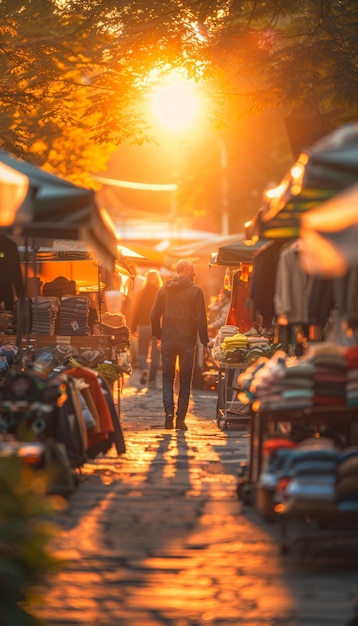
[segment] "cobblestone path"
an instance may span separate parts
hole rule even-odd
[[[245,431],[234,427],[222,432],[215,423],[215,392],[193,390],[187,432],[165,431],[160,390],[137,387],[135,373],[127,381],[121,397],[121,418],[127,449],[126,454],[119,458],[112,452],[84,466],[83,480],[59,520],[60,531],[54,542],[54,549],[67,563],[66,567],[41,590],[43,600],[36,612],[53,626],[280,626],[346,626],[351,617],[358,588],[358,553],[336,554],[326,551],[303,561],[296,553],[283,556],[279,554],[277,525],[265,523],[252,507],[242,507],[236,495],[238,463],[247,457],[249,436]]]

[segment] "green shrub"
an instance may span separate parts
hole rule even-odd
[[[56,511],[56,500],[46,497],[46,476],[25,466],[22,460],[15,456],[0,458],[0,624],[12,626],[33,626],[45,623],[31,615],[31,606],[35,598],[34,591],[35,587],[44,581],[48,574],[59,570],[63,564],[50,552],[49,543],[58,529],[52,520]]]

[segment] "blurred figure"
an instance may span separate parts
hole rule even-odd
[[[138,295],[144,285],[145,277],[141,274],[137,265],[132,261],[128,261],[127,266],[130,271],[132,276],[131,281],[131,285],[129,297],[128,296],[123,311],[126,317],[127,327],[132,328],[132,319],[134,306]],[[131,356],[131,364],[133,368],[140,367],[139,356],[138,337],[132,335],[131,340],[130,354]]]
[[[219,293],[215,302],[208,307],[209,322],[208,327],[209,335],[212,337],[216,336],[219,329],[226,324],[227,319],[230,308],[231,298],[231,291],[227,289],[222,289]]]
[[[143,287],[139,290],[133,304],[131,324],[131,331],[133,335],[138,337],[138,355],[141,374],[140,382],[144,385],[148,382],[148,368],[147,363],[149,348],[150,349],[149,386],[156,386],[156,379],[160,358],[160,352],[157,346],[156,340],[152,337],[150,316],[152,308],[158,292],[163,283],[160,275],[158,271],[154,269],[150,269],[145,274]]]
[[[101,304],[101,312],[113,314],[120,313],[126,316],[125,310],[126,306],[126,302],[128,298],[122,290],[122,277],[119,275],[117,278],[118,284],[116,289],[103,290],[103,299],[100,304]]]

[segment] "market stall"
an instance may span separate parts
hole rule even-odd
[[[285,349],[268,360],[259,360],[239,376],[241,397],[250,407],[251,447],[247,473],[242,479],[238,489],[239,495],[252,501],[262,516],[280,520],[282,532],[282,550],[286,552],[295,541],[305,542],[333,539],[337,542],[357,537],[357,511],[358,417],[356,391],[357,369],[357,270],[354,249],[356,218],[352,218],[352,205],[345,210],[343,204],[352,200],[358,175],[357,125],[347,125],[323,139],[301,155],[280,186],[280,193],[257,214],[248,229],[247,236],[271,238],[275,244],[262,253],[262,265],[256,265],[263,284],[267,284],[267,267],[273,272],[274,278],[265,303],[269,315],[274,314],[278,330]],[[326,246],[311,247],[313,263],[307,254],[310,230],[315,227],[319,236],[327,231],[327,242],[332,246],[335,236],[341,262],[331,263]],[[340,235],[351,226],[351,232],[345,231],[347,248],[344,254]],[[293,533],[297,522],[302,523],[297,534]],[[323,206],[328,212],[326,221],[321,219],[324,215]]]
[[[97,261],[92,251],[85,248],[81,243],[62,240],[55,240],[52,247],[40,247],[36,249],[20,247],[18,253],[24,288],[24,310],[21,319],[22,346],[30,345],[36,349],[55,343],[70,343],[81,350],[88,349],[103,351],[103,358],[114,359],[118,349],[125,351],[129,345],[128,336],[121,346],[116,339],[119,324],[116,320],[116,329],[107,334],[102,323],[104,295],[105,290],[119,289],[124,281],[128,290],[131,275],[122,252],[120,262],[116,261],[114,271],[110,272]],[[0,339],[1,343],[15,341],[11,331],[14,325],[11,316],[11,311],[8,311],[9,326],[2,324]],[[122,326],[126,325],[123,318]]]
[[[4,151],[0,149],[0,163],[26,178],[28,182],[27,192],[11,219],[5,223],[1,220],[0,233],[13,235],[19,245],[29,244],[33,248],[48,244],[52,239],[60,239],[82,241],[91,249],[101,264],[111,271],[117,257],[117,237],[108,213],[96,205],[94,190],[80,187],[29,163],[17,159]]]
[[[260,239],[259,241],[246,240],[243,235],[241,238],[225,245],[220,245],[215,253],[213,253],[209,261],[209,267],[220,265],[228,267],[239,267],[244,263],[252,264],[254,257],[259,250],[269,244],[269,240]]]
[[[118,362],[118,353],[129,346],[129,333],[121,335],[121,343],[115,327],[113,334],[91,333],[88,325],[90,308],[88,294],[77,292],[76,280],[59,275],[51,281],[49,274],[44,273],[45,284],[62,291],[40,295],[36,290],[42,281],[38,275],[40,249],[45,257],[49,254],[57,257],[52,267],[68,263],[72,272],[76,262],[96,267],[96,286],[101,291],[103,278],[114,275],[118,261],[126,275],[130,277],[109,218],[96,205],[93,191],[78,187],[31,165],[15,159],[6,153],[0,151],[0,163],[12,173],[21,173],[21,180],[15,179],[15,187],[12,191],[12,212],[2,211],[10,206],[5,189],[7,182],[0,181],[1,218],[0,223],[0,268],[4,278],[1,282],[0,301],[6,305],[2,307],[0,344],[1,380],[1,431],[21,441],[24,428],[29,436],[42,445],[43,455],[40,462],[46,463],[46,454],[53,452],[57,458],[51,460],[51,468],[63,469],[66,464],[75,475],[86,458],[108,450],[113,443],[121,455],[125,449],[119,418],[119,403],[115,407],[111,374],[114,370],[117,381],[123,372],[122,364]],[[62,250],[49,250],[58,237],[66,241],[84,241],[87,249],[66,260]],[[7,313],[15,314],[15,324],[6,329]],[[61,307],[61,333],[57,335],[56,318]],[[52,388],[56,390],[55,401],[50,409],[48,399]],[[34,293],[27,295],[29,277],[34,279]],[[56,494],[61,489],[71,490],[73,485],[56,485]],[[11,306],[11,296],[17,301],[14,310],[6,311],[6,307]],[[18,247],[23,246],[23,269]],[[35,323],[35,333],[28,323],[29,319]],[[49,259],[41,259],[41,270]],[[84,289],[90,287],[86,278],[86,285],[81,285]],[[86,271],[81,264],[81,277]],[[14,327],[16,334],[10,334]],[[57,419],[52,419],[52,411]]]
[[[213,341],[212,354],[218,370],[218,395],[216,415],[218,426],[226,428],[231,424],[248,425],[248,407],[238,399],[239,392],[238,379],[241,372],[260,354],[270,356],[272,349],[269,338],[259,331],[250,300],[251,278],[257,253],[271,242],[264,241],[247,242],[243,238],[235,242],[219,247],[218,251],[210,257],[209,267],[219,265],[227,267],[231,293],[231,300],[226,322],[218,331]]]
[[[23,324],[18,322],[25,309],[23,298],[26,297],[24,286],[17,286],[20,260],[15,260],[14,243],[36,251],[41,245],[51,245],[53,240],[61,238],[66,240],[83,241],[105,269],[112,273],[118,255],[116,235],[109,216],[97,207],[93,190],[79,187],[30,164],[15,158],[4,151],[0,151],[0,164],[9,171],[9,181],[10,175],[20,176],[26,185],[15,180],[12,191],[11,214],[2,210],[9,207],[9,199],[5,192],[9,186],[6,179],[0,181],[1,199],[2,205],[1,209],[0,232],[2,246],[12,246],[12,255],[11,272],[4,273],[6,280],[2,281],[2,290],[6,285],[8,292],[16,287],[18,304],[17,319],[17,333],[19,342],[23,329]],[[8,265],[8,250],[2,257],[3,263]],[[4,299],[0,292],[0,302]]]
[[[342,521],[350,525],[358,519],[356,500],[358,489],[358,477],[356,471],[358,460],[358,410],[352,383],[357,377],[356,360],[357,348],[345,349],[340,346],[323,342],[309,349],[307,355],[299,359],[281,354],[279,358],[254,366],[242,375],[240,382],[250,408],[250,450],[248,471],[241,483],[240,496],[254,504],[261,515],[268,520],[279,519],[282,532],[281,551],[287,551],[292,543],[312,539],[312,531],[316,532],[317,524],[329,521],[330,534],[342,539]],[[297,530],[291,521],[310,522],[309,527],[302,523]],[[322,534],[314,539],[326,539]],[[350,463],[343,465],[349,457]]]
[[[108,379],[118,407],[123,374],[132,372],[128,357],[129,345],[129,330],[124,316],[120,313],[112,314],[105,312],[105,293],[122,288],[128,292],[131,276],[127,263],[138,256],[135,252],[125,247],[121,247],[114,271],[110,272],[95,259],[93,253],[80,243],[63,240],[55,240],[51,248],[20,249],[20,262],[26,269],[27,292],[31,305],[29,331],[22,340],[33,349],[42,350],[54,345],[62,345],[72,346],[79,354],[91,352],[98,356],[96,366],[106,370]],[[29,288],[31,284],[33,291],[30,298]]]

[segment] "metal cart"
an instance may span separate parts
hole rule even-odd
[[[217,361],[218,373],[218,393],[216,417],[219,428],[228,428],[229,424],[243,425],[248,428],[250,420],[249,410],[249,406],[239,401],[237,397],[240,390],[237,380],[240,373],[246,369],[246,365],[242,363],[236,363]]]

